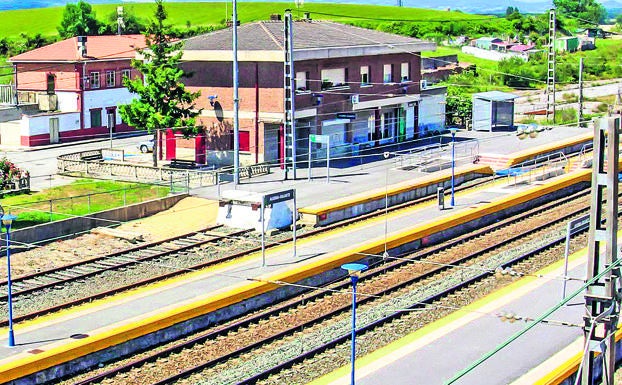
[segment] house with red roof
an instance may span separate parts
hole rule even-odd
[[[19,124],[15,124],[13,129],[6,125],[0,128],[0,141],[4,144],[18,144],[22,146],[32,146],[102,137],[112,133],[133,130],[122,121],[117,111],[118,106],[129,103],[134,96],[123,85],[123,77],[133,78],[141,75],[131,67],[131,61],[135,56],[135,49],[146,47],[144,35],[121,35],[119,36],[84,36],[71,38],[9,58],[15,69],[15,84],[18,104],[31,103],[36,105],[35,111],[24,113],[27,109],[21,107],[22,115]]]

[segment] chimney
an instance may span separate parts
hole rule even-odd
[[[78,53],[81,58],[85,58],[87,55],[87,49],[86,45],[87,41],[87,37],[85,36],[78,36],[77,39],[77,47]]]
[[[271,14],[270,16],[270,20],[273,21],[279,21],[283,20],[281,18],[281,14]]]
[[[304,12],[303,15],[303,19],[306,21],[310,21],[312,20],[310,14],[310,12]]]

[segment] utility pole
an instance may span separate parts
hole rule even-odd
[[[552,112],[553,125],[555,122],[555,117],[556,113],[555,108],[555,87],[556,57],[555,46],[556,24],[556,15],[554,7],[549,13],[549,34],[548,39],[549,43],[548,48],[547,80],[546,94],[547,94],[546,120]]]
[[[591,280],[617,261],[618,201],[618,188],[620,116],[613,118],[600,118],[594,128],[594,153],[592,170],[590,225],[588,247],[586,280]],[[584,319],[585,352],[581,366],[581,385],[596,385],[594,375],[596,366],[595,359],[598,352],[602,355],[603,365],[603,384],[614,384],[615,361],[615,336],[619,315],[619,301],[617,283],[620,277],[620,268],[614,268],[586,288],[585,300],[586,312]],[[602,222],[602,214],[606,214],[606,223]],[[605,173],[605,158],[608,165]]]
[[[117,9],[117,26],[118,28],[117,33],[118,35],[122,35],[122,29],[124,26],[123,16],[124,10],[123,6],[118,6]]]
[[[284,125],[285,147],[285,157],[284,178],[288,180],[288,162],[291,161],[292,177],[294,181],[296,178],[296,161],[297,156],[295,114],[295,75],[293,51],[293,24],[291,10],[287,9],[284,16]]]
[[[18,81],[17,64],[14,64],[13,67],[14,85],[13,94],[14,104],[15,106],[19,106],[19,102],[18,85]]]
[[[234,164],[233,177],[235,187],[240,183],[239,176],[239,112],[239,80],[238,59],[237,55],[238,45],[237,28],[238,24],[237,19],[237,0],[233,0],[233,15],[232,19],[233,33],[232,52],[233,50],[233,100],[234,112],[233,110],[234,117],[233,122],[234,130],[233,134],[234,136],[233,140]]]
[[[583,62],[584,58],[580,58],[579,71],[579,85],[578,106],[578,121],[577,125],[579,128],[582,124],[583,118],[583,67],[584,69]]]

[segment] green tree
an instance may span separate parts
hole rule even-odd
[[[604,21],[607,13],[605,8],[600,3],[595,0],[554,0],[553,3],[560,13],[563,15],[578,19],[580,25],[598,24]]]
[[[62,39],[64,39],[76,36],[91,35],[95,35],[98,33],[100,26],[95,14],[92,10],[91,5],[84,1],[81,0],[74,4],[72,3],[67,4],[63,12],[63,17],[60,26],[57,28]]]
[[[615,21],[616,19],[616,25],[618,29],[622,29],[622,13],[617,15]]]
[[[459,87],[450,86],[447,91],[446,108],[446,112],[448,120],[447,124],[452,124],[452,123],[461,125],[462,127],[466,127],[467,121],[472,120],[472,95]]]
[[[156,5],[155,20],[151,21],[147,27],[145,33],[147,48],[137,50],[142,59],[132,59],[132,66],[143,75],[144,80],[139,78],[132,80],[125,78],[124,85],[134,94],[138,96],[130,104],[119,106],[120,114],[124,121],[138,129],[144,129],[153,134],[155,142],[153,154],[153,165],[157,166],[157,132],[164,129],[173,128],[182,132],[187,137],[197,133],[199,129],[195,124],[195,118],[201,112],[195,108],[194,102],[201,94],[187,91],[181,79],[191,75],[179,67],[183,46],[183,42],[172,42],[170,36],[166,33],[169,27],[163,23],[167,17],[162,0],[155,0]]]

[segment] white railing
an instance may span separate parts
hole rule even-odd
[[[0,87],[0,104],[14,104],[14,89],[12,85],[8,84],[1,84]]]
[[[219,170],[183,169],[177,169],[166,167],[156,167],[111,161],[103,161],[102,150],[90,150],[81,152],[62,155],[57,158],[57,167],[59,174],[74,174],[143,182],[150,183],[159,183],[182,184],[188,188],[192,188],[215,185],[225,180],[231,179],[232,170],[224,169]],[[258,164],[240,168],[240,178],[250,178],[254,176],[269,174],[271,167],[267,164]]]

